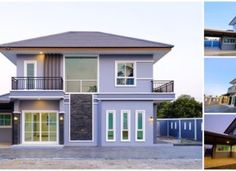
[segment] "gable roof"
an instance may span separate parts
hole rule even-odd
[[[236,117],[226,129],[224,132],[226,134],[230,134],[236,127]]]
[[[236,15],[229,24],[230,25],[235,25],[236,23]]]
[[[100,32],[72,31],[71,32],[67,32],[56,34],[41,37],[35,38],[19,41],[3,44],[0,45],[0,48],[63,48],[87,48],[91,47],[95,48],[101,48],[132,47],[138,47],[136,48],[142,47],[165,48],[171,48],[174,46],[173,45],[157,42],[146,40],[134,38],[123,36],[112,34]]]

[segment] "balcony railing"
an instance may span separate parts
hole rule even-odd
[[[62,77],[12,77],[12,90],[63,90],[63,81]]]
[[[155,92],[174,92],[174,81],[170,80],[153,80],[152,83],[152,90],[150,91]]]

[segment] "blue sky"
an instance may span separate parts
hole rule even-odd
[[[221,115],[217,114],[219,115],[205,115],[205,122],[204,129],[208,131],[220,133],[223,133],[225,130],[234,119],[235,117],[236,119],[236,115],[224,115],[226,114]]]
[[[236,16],[236,2],[205,2],[205,10],[204,8],[205,14],[205,28],[220,29],[226,30],[228,29],[232,29],[232,27],[228,25],[232,19]]]
[[[231,85],[228,83],[235,78],[236,78],[236,58],[206,58],[205,61],[205,67],[204,65],[205,71],[204,75],[205,87],[205,92],[203,92],[207,95],[221,95],[228,92],[227,91],[227,90]]]
[[[0,19],[1,23],[0,32],[0,44],[13,41],[22,40],[35,37],[69,31],[99,31],[150,40],[173,44],[175,48],[154,65],[153,71],[155,80],[175,80],[175,86],[176,98],[182,94],[188,94],[200,101],[202,100],[202,87],[203,73],[202,46],[203,10],[202,2],[138,2],[107,2],[90,1],[76,2],[54,2],[50,1],[46,2],[16,2],[4,2],[0,2]],[[16,67],[0,53],[0,77],[1,79],[0,94],[9,92],[11,85],[11,77],[16,75]]]

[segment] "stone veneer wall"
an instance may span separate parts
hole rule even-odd
[[[70,132],[71,140],[92,140],[92,99],[92,95],[86,94],[71,94],[70,97]]]

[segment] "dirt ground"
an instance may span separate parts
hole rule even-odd
[[[161,159],[133,160],[106,160],[102,159],[82,160],[66,159],[68,160],[62,159],[14,159],[12,160],[0,160],[0,169],[201,169],[201,164],[202,160],[200,159],[169,159],[171,160]]]

